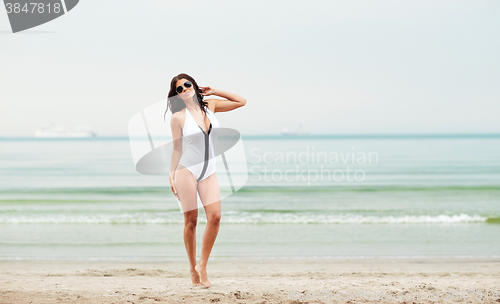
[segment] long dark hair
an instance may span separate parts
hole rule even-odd
[[[202,92],[199,88],[196,82],[192,77],[185,73],[181,73],[173,78],[170,85],[170,90],[168,94],[167,107],[164,114],[164,121],[166,113],[170,108],[172,114],[177,112],[185,108],[186,106],[183,100],[179,97],[175,98],[170,98],[178,95],[176,88],[176,84],[178,80],[183,79],[189,80],[194,86],[195,93],[201,110],[206,113],[206,109],[209,104],[203,100],[204,96],[200,94]]]

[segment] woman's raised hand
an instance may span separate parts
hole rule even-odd
[[[207,96],[208,95],[213,95],[215,93],[215,89],[209,86],[205,87],[199,86],[201,87],[199,87],[202,91],[201,95]]]

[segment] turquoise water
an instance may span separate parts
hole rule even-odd
[[[243,138],[249,175],[247,184],[235,194],[223,200],[221,229],[212,253],[212,258],[344,258],[391,257],[395,258],[464,257],[500,257],[500,136],[380,137],[325,137],[293,138],[248,136]],[[167,176],[146,176],[135,171],[128,140],[107,138],[94,140],[50,140],[0,139],[0,259],[167,260],[186,260],[182,236],[183,217],[171,192]],[[198,230],[198,253],[205,223],[203,210],[201,208]]]

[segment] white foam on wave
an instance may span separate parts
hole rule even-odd
[[[288,213],[258,212],[234,212],[222,213],[222,222],[230,224],[453,224],[482,223],[486,222],[487,218],[479,215],[470,215],[462,213],[457,215],[396,215],[380,216],[353,214]],[[58,214],[32,215],[8,215],[0,216],[0,224],[183,224],[184,220],[181,214],[167,213],[138,213],[134,214],[128,213],[117,214],[71,215]],[[206,223],[206,218],[199,216],[199,223]]]
[[[425,215],[379,216],[369,216],[357,214],[283,214],[279,213],[275,214],[271,213],[269,214],[251,214],[250,216],[236,217],[230,217],[225,219],[226,223],[231,223],[286,224],[288,223],[293,224],[443,224],[466,223],[472,223],[485,222],[488,218],[477,215],[469,215],[465,214],[453,215],[437,215],[435,216]]]

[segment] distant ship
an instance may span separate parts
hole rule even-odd
[[[98,135],[87,126],[83,126],[72,128],[67,127],[54,124],[50,126],[45,128],[40,128],[36,130],[34,136],[37,138],[88,138],[95,137]]]
[[[308,134],[307,132],[302,129],[302,124],[300,124],[299,128],[295,130],[289,130],[288,128],[284,127],[281,129],[280,134],[283,135],[304,135]]]

